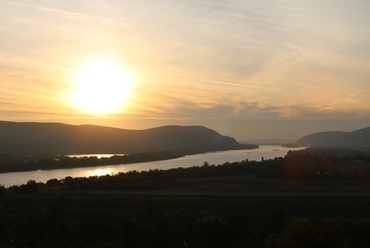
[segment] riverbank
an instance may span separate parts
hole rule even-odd
[[[244,160],[255,161],[260,161],[263,159],[273,159],[277,157],[283,157],[290,151],[295,149],[284,148],[277,146],[261,146],[257,149],[239,150],[234,150],[214,152],[210,152],[193,155],[189,155],[173,159],[128,164],[108,165],[89,167],[85,167],[65,169],[42,170],[19,172],[0,173],[0,184],[1,184],[7,187],[14,185],[19,185],[24,184],[29,180],[34,180],[38,182],[46,183],[51,178],[62,179],[68,176],[75,177],[88,177],[106,175],[114,175],[119,173],[133,171],[166,170],[173,168],[187,168],[195,166],[201,166],[206,162],[210,165],[219,165],[228,162],[230,163]],[[296,150],[302,149],[304,148],[296,148]]]
[[[13,172],[18,172],[43,170],[67,169],[111,165],[128,164],[157,161],[174,159],[190,155],[200,154],[210,152],[217,152],[213,151],[198,149],[196,150],[187,150],[165,151],[140,153],[136,153],[124,155],[115,155],[110,157],[84,156],[64,156],[48,154],[29,155],[5,154],[0,155],[0,173]],[[258,148],[257,144],[243,147],[243,149],[254,149]]]

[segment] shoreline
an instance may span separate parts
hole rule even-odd
[[[259,145],[255,145],[251,146],[248,146],[236,149],[218,150],[211,150],[207,151],[203,150],[193,150],[171,151],[163,151],[139,153],[120,155],[114,155],[110,157],[106,157],[88,156],[78,157],[71,155],[63,155],[59,157],[55,155],[51,155],[38,160],[6,161],[7,162],[0,161],[0,174],[21,172],[40,171],[46,171],[64,169],[84,168],[100,166],[104,166],[141,163],[146,162],[151,162],[175,159],[191,155],[204,154],[204,153],[225,151],[240,150],[249,150],[258,149]]]

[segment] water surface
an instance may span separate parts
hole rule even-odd
[[[7,187],[14,185],[19,185],[27,183],[28,180],[34,180],[38,182],[45,182],[51,178],[62,179],[68,176],[75,177],[88,177],[97,175],[116,174],[120,172],[137,171],[147,171],[151,169],[166,169],[182,167],[185,168],[195,166],[202,166],[206,162],[217,165],[227,162],[234,162],[248,159],[250,162],[251,160],[260,161],[263,159],[272,159],[276,157],[282,157],[286,155],[289,150],[294,150],[305,149],[303,148],[288,148],[277,146],[261,146],[257,149],[249,150],[235,150],[215,152],[191,155],[175,159],[160,161],[137,163],[130,164],[110,165],[78,168],[49,170],[42,170],[23,172],[18,172],[0,173],[0,184],[1,184]],[[93,156],[95,154],[84,154],[84,156],[89,155]]]

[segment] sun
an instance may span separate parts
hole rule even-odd
[[[118,66],[105,60],[97,60],[85,63],[78,72],[74,84],[73,90],[70,95],[71,102],[74,108],[93,114],[107,114],[115,112],[122,108],[126,104],[132,83],[132,79],[130,74]]]

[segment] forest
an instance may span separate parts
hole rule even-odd
[[[197,154],[206,152],[206,150],[198,149],[189,149],[187,150],[182,150],[160,151],[136,153],[121,155],[114,155],[110,157],[103,157],[99,158],[96,156],[86,156],[80,157],[63,155],[59,155],[47,153],[41,153],[29,155],[23,154],[14,154],[8,153],[0,154],[0,173],[9,172],[31,171],[36,170],[43,170],[62,169],[84,167],[88,167],[110,165],[124,164],[145,162],[163,160],[173,159],[189,155]]]
[[[51,179],[45,183],[37,182],[31,179],[25,184],[1,189],[0,209],[0,247],[369,247],[370,243],[369,231],[370,187],[370,156],[364,151],[344,150],[307,149],[299,151],[290,152],[284,157],[259,162],[247,160],[219,165],[210,164],[206,162],[201,166],[166,170],[134,171],[112,175],[78,178]]]

